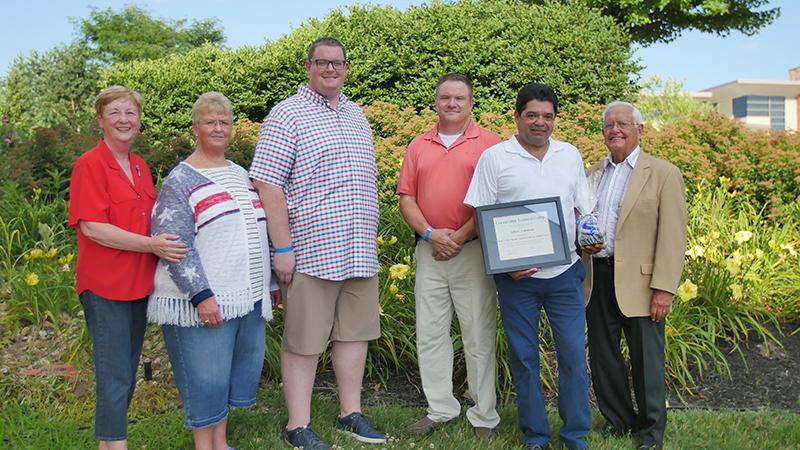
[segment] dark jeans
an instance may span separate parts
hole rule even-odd
[[[96,378],[95,438],[99,441],[114,441],[127,439],[127,411],[135,389],[137,368],[142,348],[146,322],[147,298],[131,301],[117,301],[105,299],[88,290],[80,293],[80,299],[91,338]]]
[[[515,281],[507,274],[495,275],[503,323],[509,350],[510,365],[517,397],[519,422],[525,444],[546,445],[550,439],[550,431],[541,390],[538,334],[540,313],[542,307],[546,311],[553,331],[559,371],[558,388],[558,411],[564,423],[558,434],[569,449],[587,449],[586,436],[591,428],[591,424],[585,344],[585,320],[584,297],[581,284],[586,272],[581,261],[577,261],[567,270],[554,278],[546,279],[529,278]]]

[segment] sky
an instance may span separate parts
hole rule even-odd
[[[427,2],[423,0],[372,0],[366,1],[326,0],[255,1],[251,0],[96,0],[90,1],[68,0],[6,0],[2,8],[4,17],[0,32],[0,75],[4,75],[17,54],[27,55],[31,50],[44,51],[75,39],[74,27],[69,18],[86,18],[91,7],[119,9],[126,4],[134,4],[145,9],[155,17],[174,19],[196,19],[217,18],[224,31],[227,46],[234,49],[242,45],[258,45],[279,38],[313,17],[323,18],[331,9],[358,3],[392,5],[400,10]],[[681,82],[686,90],[698,91],[739,79],[758,80],[787,80],[789,69],[800,66],[800,2],[793,0],[772,0],[769,5],[781,7],[781,17],[755,36],[746,36],[737,32],[726,37],[696,32],[685,32],[679,39],[667,44],[656,44],[636,50],[635,54],[643,68],[643,79],[653,75]]]

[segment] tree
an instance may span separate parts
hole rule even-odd
[[[684,90],[683,83],[670,79],[664,80],[657,76],[653,76],[642,82],[642,89],[636,105],[642,113],[646,122],[651,125],[657,127],[667,123],[672,124],[679,123],[695,119],[703,115],[714,113],[715,109],[711,104],[697,100]]]
[[[28,56],[18,56],[12,63],[8,73],[0,85],[0,111],[9,117],[15,128],[24,135],[28,135],[34,128],[51,127],[60,124],[79,132],[93,115],[93,100],[97,90],[98,73],[97,64],[91,61],[92,52],[80,43],[74,43],[69,45],[54,48],[42,53],[32,51]]]
[[[73,19],[80,41],[95,51],[98,59],[107,64],[161,58],[169,54],[182,53],[207,43],[216,44],[223,44],[225,40],[223,30],[218,27],[217,19],[196,20],[187,25],[187,19],[173,20],[152,18],[146,10],[130,5],[117,12],[110,8],[102,9],[92,8],[88,18],[82,19]]]
[[[761,9],[769,4],[769,0],[628,0],[624,1],[614,0],[561,0],[564,4],[577,1],[600,11],[628,28],[634,41],[646,45],[658,42],[666,43],[678,38],[683,31],[693,29],[725,36],[734,31],[738,31],[750,37],[779,17],[780,7]],[[522,0],[526,3],[541,4],[552,0]]]

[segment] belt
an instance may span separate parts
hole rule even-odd
[[[602,264],[610,266],[614,266],[614,258],[615,257],[612,256],[608,257],[593,257],[592,259],[594,264]]]

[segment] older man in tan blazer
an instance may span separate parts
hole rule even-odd
[[[672,298],[681,278],[686,244],[687,214],[683,181],[680,171],[672,164],[644,153],[639,146],[643,124],[642,115],[632,104],[613,101],[603,112],[603,134],[609,156],[589,169],[590,180],[597,180],[597,211],[599,224],[605,235],[605,244],[582,247],[587,273],[584,284],[588,301],[587,310],[588,342],[592,380],[599,408],[606,421],[603,435],[622,435],[636,432],[638,449],[661,449],[666,422],[665,390],[664,319],[671,310]],[[628,369],[620,351],[620,338],[623,331],[629,348],[633,385],[638,411],[634,410],[628,379]]]

